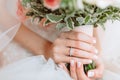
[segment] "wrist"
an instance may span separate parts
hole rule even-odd
[[[45,47],[44,50],[44,56],[47,60],[52,57],[51,49],[52,47],[52,43],[50,42],[48,42]]]

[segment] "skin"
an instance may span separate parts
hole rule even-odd
[[[63,62],[68,63],[69,63],[71,59],[77,60],[83,62],[85,64],[87,64],[91,62],[91,58],[93,60],[97,59],[96,50],[96,48],[90,44],[94,44],[94,40],[95,40],[94,38],[87,35],[83,33],[71,31],[67,32],[61,33],[60,37],[57,38],[52,45],[50,49],[51,51],[51,55],[53,52],[53,58],[56,62],[57,63]],[[69,55],[70,47],[74,48],[72,49],[72,53],[73,53],[71,58]]]
[[[97,66],[96,69],[88,71],[87,76],[84,72],[83,66],[83,62],[82,64],[79,60],[79,62],[74,60],[71,60],[70,63],[70,71],[68,71],[64,63],[59,64],[59,67],[63,69],[69,74],[70,74],[71,78],[74,80],[93,80],[101,78],[103,75],[104,67],[100,59],[98,59],[95,61]],[[91,77],[89,77],[88,73],[90,72],[94,72],[94,75]]]
[[[93,80],[97,78],[101,78],[103,73],[104,67],[101,61],[99,59],[101,58],[94,52],[95,48],[93,45],[91,50],[91,48],[89,48],[87,49],[82,46],[77,45],[73,45],[78,43],[84,43],[88,46],[90,46],[90,44],[94,44],[94,38],[87,35],[83,33],[79,33],[73,32],[72,31],[63,33],[52,43],[39,36],[25,27],[26,26],[22,25],[15,38],[15,40],[21,44],[29,50],[31,51],[36,55],[44,55],[47,59],[51,57],[52,58],[53,58],[56,63],[63,67],[68,72],[65,68],[66,68],[64,64],[65,63],[71,63],[71,71],[69,72],[72,78],[76,80]],[[97,68],[94,70],[91,71],[94,72],[95,75],[91,78],[90,78],[84,73],[82,65],[81,67],[77,67],[77,64],[80,63],[81,63],[81,65],[90,63],[90,60],[94,60],[96,62]],[[69,48],[70,46],[74,47],[72,53],[73,51],[73,53],[72,57],[69,56],[69,52],[70,48]],[[83,35],[88,37],[86,38],[77,37]],[[73,66],[71,60],[75,61]],[[97,59],[96,59],[92,56],[97,56]],[[31,36],[32,36],[34,40],[31,40]],[[47,53],[45,54],[40,54],[42,53]],[[72,37],[75,36],[76,34],[76,37]],[[77,75],[79,74],[81,74],[82,75]],[[77,76],[77,79],[76,77]]]
[[[71,64],[71,70],[70,74],[71,72],[70,76],[76,80],[91,80],[84,74],[82,65],[85,64],[91,63],[91,60],[95,60],[97,64],[97,62],[98,62],[97,66],[100,67],[102,66],[102,63],[99,63],[99,57],[96,58],[95,56],[97,56],[96,53],[96,48],[92,45],[95,44],[95,40],[94,38],[87,35],[81,32],[77,33],[77,32],[72,31],[61,33],[59,37],[52,43],[43,38],[30,30],[27,28],[22,24],[14,39],[16,41],[24,47],[32,52],[33,54],[38,55],[43,55],[47,58],[45,59],[52,58],[56,63],[61,64],[68,63],[72,63],[71,62],[71,60],[75,62],[75,64],[73,65]],[[0,17],[4,16],[3,20],[1,17],[0,20],[1,25],[6,26],[8,27],[9,25],[13,26],[14,24],[18,23],[18,21],[5,10],[4,7],[0,6]],[[73,54],[71,58],[69,55],[69,53],[70,47],[73,47]],[[101,77],[98,72],[102,70],[102,71],[104,71],[100,68],[97,69],[93,71],[95,71],[95,75],[99,75]],[[81,63],[81,67],[77,67],[77,63]],[[8,22],[12,21],[14,22],[10,23]],[[76,72],[77,73],[72,73],[72,72]],[[10,24],[5,24],[8,23],[9,23]],[[32,40],[31,38],[32,35]],[[77,75],[80,74],[82,75]],[[101,73],[102,75],[102,72]],[[96,79],[96,76],[95,77]]]

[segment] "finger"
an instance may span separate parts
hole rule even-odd
[[[96,78],[101,78],[103,75],[104,70],[104,66],[102,62],[99,60],[97,60],[96,63],[97,67],[96,65],[96,69],[88,71],[87,75],[89,76],[87,77]]]
[[[69,31],[67,32],[65,32],[61,33],[60,37],[68,39],[77,40],[89,43],[91,44],[96,43],[96,39],[86,34],[81,32]]]
[[[72,52],[71,56],[81,58],[91,59],[94,60],[98,59],[98,56],[96,54],[88,52],[78,49],[72,48],[70,52],[70,48],[66,47],[62,47],[61,49],[61,53],[65,53],[65,55],[69,56],[71,51],[71,54]]]
[[[90,80],[86,75],[83,68],[83,64],[81,62],[77,62],[77,72],[78,80]]]
[[[73,57],[66,56],[62,55],[55,55],[53,58],[54,61],[56,61],[54,62],[58,64],[62,62],[65,63],[70,63],[70,60],[80,61],[84,64],[88,64],[92,63],[92,60],[90,59],[84,59]]]
[[[70,74],[68,70],[65,65],[65,63],[59,63],[58,66],[69,74]]]
[[[62,50],[63,47],[62,46],[60,51],[58,47],[58,50],[57,47],[55,47],[54,52],[55,53],[57,54],[53,54],[53,56],[52,57],[55,62],[58,63],[64,62],[65,63],[70,63],[70,60],[76,60],[80,61],[84,64],[88,64],[93,62],[92,61],[91,59],[87,59],[83,58],[82,60],[82,58],[72,57],[68,56],[62,52],[63,48]]]
[[[103,74],[102,69],[101,71],[96,69],[88,71],[87,76],[90,78],[98,79],[102,78]]]
[[[65,63],[70,63],[70,60],[80,61],[84,64],[88,64],[92,63],[92,60],[90,59],[83,59],[74,57],[64,56],[65,57],[61,58],[61,62],[62,61]]]
[[[63,47],[63,45],[67,47],[71,47],[79,49],[90,52],[94,53],[98,53],[97,49],[92,45],[84,42],[72,40],[66,39],[58,39],[58,41],[57,41],[59,45],[62,45]]]
[[[40,22],[40,26],[43,27],[44,27],[44,24],[47,19],[45,18],[43,18]]]
[[[71,60],[70,63],[70,73],[73,80],[79,80],[77,79],[76,68],[76,64],[74,60]]]

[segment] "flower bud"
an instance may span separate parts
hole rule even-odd
[[[60,6],[60,4],[61,0],[43,0],[44,2],[44,6],[49,9],[54,10],[58,9]]]

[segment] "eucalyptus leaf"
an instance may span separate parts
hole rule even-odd
[[[77,17],[76,19],[79,23],[80,24],[82,25],[84,22],[84,18],[82,17]]]
[[[53,23],[57,23],[61,21],[62,19],[63,21],[64,16],[62,15],[56,15],[52,14],[48,14],[47,13],[46,18]]]
[[[90,15],[86,16],[84,20],[84,21],[86,25],[89,21],[90,23],[90,16],[88,16]]]
[[[27,7],[27,3],[30,3],[32,1],[30,0],[22,0],[22,5],[26,7]]]
[[[72,30],[73,28],[74,30],[74,24],[71,18],[69,18],[66,20],[66,24],[68,28]]]
[[[61,30],[62,28],[66,27],[66,24],[64,23],[58,23],[56,26],[57,31],[58,30]]]
[[[46,26],[51,23],[49,20],[46,20],[43,24],[43,26]]]

